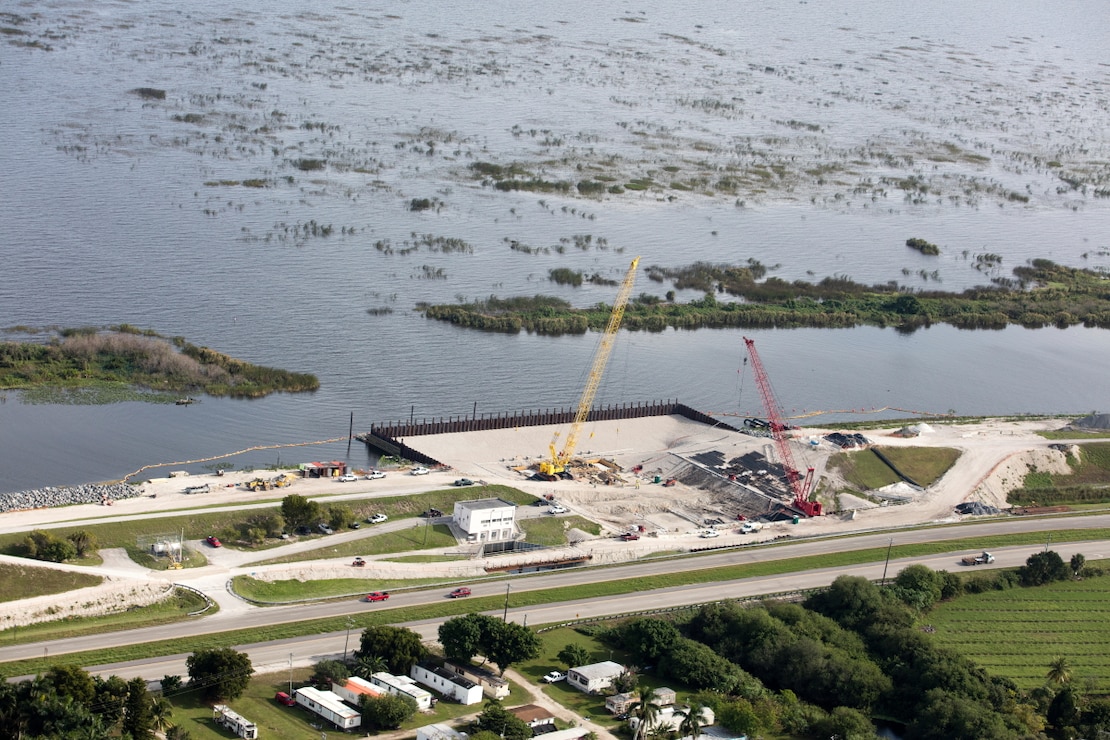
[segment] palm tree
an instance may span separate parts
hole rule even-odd
[[[353,674],[368,681],[374,673],[385,671],[387,668],[387,664],[384,658],[379,655],[369,655],[359,657],[354,668]]]
[[[160,696],[153,698],[151,713],[152,728],[157,732],[162,733],[166,731],[170,725],[169,720],[173,713],[172,706],[168,700]]]
[[[688,708],[683,712],[676,712],[676,714],[682,717],[679,727],[679,732],[682,737],[688,737],[694,740],[698,740],[701,734],[703,713],[703,708],[700,704],[697,708]]]
[[[655,724],[660,712],[660,707],[650,701],[650,692],[646,692],[642,687],[640,692],[641,700],[633,704],[630,709],[630,713],[637,721],[632,740],[642,740]]]
[[[1063,657],[1058,657],[1050,665],[1050,669],[1045,677],[1049,682],[1063,685],[1069,683],[1071,679],[1071,669],[1067,659]]]

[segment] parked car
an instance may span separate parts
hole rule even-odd
[[[430,518],[443,517],[443,512],[439,510],[434,508],[430,508],[421,514],[422,517]]]
[[[365,479],[370,480],[381,479],[386,477],[386,474],[384,472],[377,470],[372,470],[367,474],[365,475]]]
[[[385,522],[388,518],[386,514],[378,513],[371,516],[367,517],[366,521],[373,524]]]
[[[289,694],[285,692],[277,692],[274,698],[276,702],[282,705],[291,707],[296,705],[295,699]]]
[[[213,548],[217,548],[222,547],[222,542],[215,536],[208,536],[206,539],[207,544]]]
[[[410,470],[410,475],[426,475],[430,473],[430,471],[428,468],[420,466],[421,467],[416,467]]]
[[[757,522],[747,521],[741,525],[740,532],[743,534],[747,534],[757,532],[762,529],[762,524]]]
[[[354,482],[358,480],[357,476],[351,473],[347,473],[338,477],[337,481],[344,482]]]
[[[553,515],[564,514],[568,512],[566,508],[559,504],[554,504],[549,508],[548,512]]]
[[[349,523],[348,527],[351,529],[355,530],[360,529],[361,525],[361,523],[357,521],[353,521]]]
[[[352,563],[352,566],[357,567],[365,567],[366,561],[361,557],[356,557]]]
[[[719,537],[720,533],[716,530],[712,529],[705,529],[700,532],[699,536],[702,538],[714,538]]]
[[[366,595],[366,600],[369,602],[376,602],[388,600],[391,595],[387,592],[378,591],[380,592],[372,592]]]
[[[317,528],[322,534],[329,535],[333,534],[334,530],[326,523],[319,523]]]
[[[554,683],[566,680],[567,676],[566,672],[556,671],[552,671],[543,676],[542,680],[547,683]]]
[[[296,526],[294,533],[297,535],[309,535],[313,532],[310,527],[304,525]]]
[[[640,535],[637,533],[631,532],[627,532],[620,535],[619,538],[623,541],[634,541],[640,539]]]
[[[467,587],[459,587],[450,592],[448,595],[449,598],[456,598],[467,597],[471,595],[471,589]]]
[[[471,486],[474,485],[474,481],[468,478],[462,478],[455,480],[453,485],[457,487]]]

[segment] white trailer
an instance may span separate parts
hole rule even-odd
[[[258,730],[257,725],[233,711],[226,705],[219,704],[214,706],[215,718],[216,723],[228,729],[241,738],[252,740],[258,738]]]
[[[361,724],[361,713],[342,702],[341,697],[331,691],[321,691],[311,687],[303,687],[295,691],[295,700],[297,704],[320,716],[344,730],[353,729]]]

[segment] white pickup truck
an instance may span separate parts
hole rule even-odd
[[[748,534],[760,531],[764,527],[760,522],[747,521],[742,524],[740,531],[741,534]]]

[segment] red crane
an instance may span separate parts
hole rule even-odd
[[[754,375],[760,392],[772,435],[776,444],[789,486],[794,496],[793,506],[807,516],[822,516],[822,503],[808,500],[813,484],[814,468],[809,467],[804,478],[795,465],[786,434],[786,426],[782,419],[778,403],[767,375],[754,345],[754,340],[744,337],[743,339],[751,358]]]

